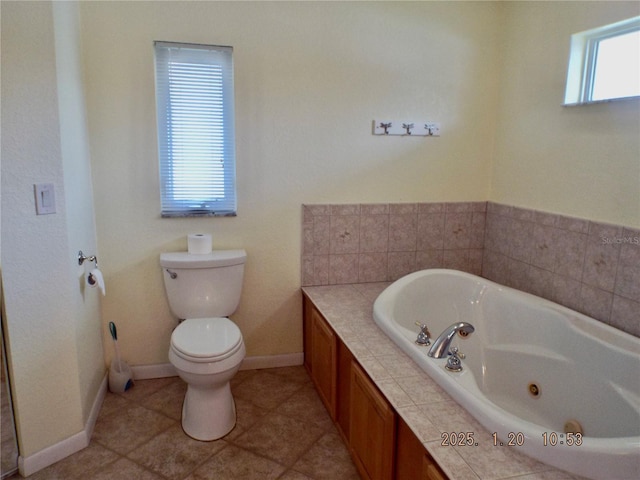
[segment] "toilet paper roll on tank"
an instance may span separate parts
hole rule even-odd
[[[199,233],[192,233],[194,234],[189,234],[187,239],[188,245],[188,254],[208,254],[212,252],[212,238],[211,234]]]

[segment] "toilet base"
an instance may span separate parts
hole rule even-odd
[[[222,386],[205,388],[189,383],[183,404],[182,415],[182,427],[185,433],[196,440],[205,441],[212,441],[224,437],[233,429],[236,423],[236,412],[235,403],[232,396],[229,381]]]
[[[230,382],[239,369],[246,352],[244,342],[240,339],[239,343],[229,352],[221,358],[208,359],[204,361],[200,358],[196,358],[192,361],[186,358],[171,346],[169,350],[169,360],[182,380],[186,382],[187,387],[182,410],[182,426],[185,433],[196,440],[205,441],[211,441],[224,437],[233,429],[236,423],[236,409],[231,391]]]

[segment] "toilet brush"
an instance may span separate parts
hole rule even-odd
[[[112,360],[109,372],[109,390],[114,393],[123,393],[134,385],[131,370],[127,363],[121,360],[117,339],[117,330],[115,325],[113,322],[109,322],[109,329],[114,342],[115,356],[115,361]]]

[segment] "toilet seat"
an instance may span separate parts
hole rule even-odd
[[[230,319],[223,317],[186,319],[173,332],[171,338],[171,348],[176,355],[190,362],[203,363],[209,363],[223,360],[231,356],[243,347],[243,341],[240,329]]]

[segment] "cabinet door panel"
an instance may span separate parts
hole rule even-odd
[[[422,443],[414,434],[402,418],[398,418],[397,423],[396,448],[396,455],[395,480],[415,480],[417,479],[424,480],[423,468],[423,461],[426,451]]]
[[[356,463],[361,475],[371,480],[391,480],[393,476],[393,469],[395,430],[395,413],[384,397],[379,393],[366,374],[357,363],[352,362],[351,379],[350,440]]]
[[[311,340],[312,330],[312,313],[315,309],[313,304],[306,295],[303,295],[303,339],[304,361],[304,365],[308,373],[312,376],[312,344]]]
[[[448,480],[445,474],[441,471],[428,452],[422,443],[415,435],[407,424],[399,417],[397,423],[396,448],[396,475],[395,480]]]
[[[438,467],[435,466],[427,456],[425,456],[424,480],[447,480],[447,477],[440,471]]]
[[[345,439],[347,444],[350,444],[350,406],[351,384],[351,365],[354,360],[353,356],[349,350],[339,339],[337,343],[338,357],[337,361],[338,367],[336,402],[336,421],[341,432]]]
[[[336,403],[336,386],[337,364],[336,339],[335,335],[321,315],[313,308],[311,315],[311,346],[312,376],[317,388],[319,394],[330,414],[331,418],[335,421]]]

